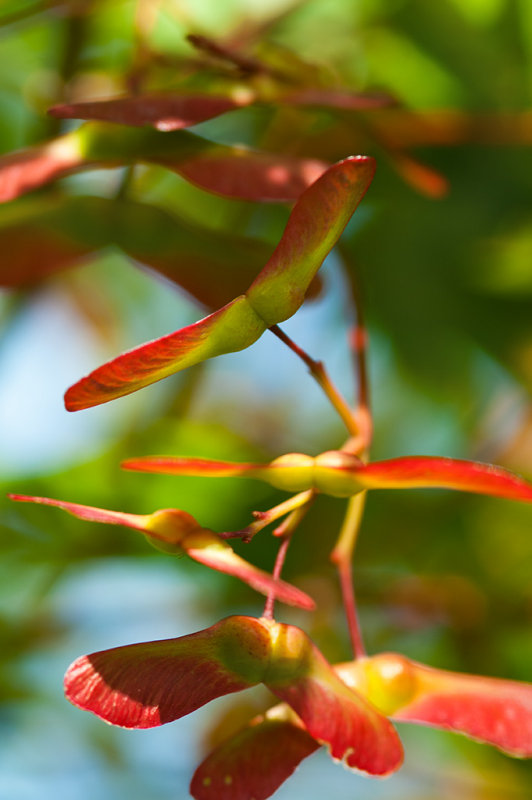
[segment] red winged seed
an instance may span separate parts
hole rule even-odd
[[[169,131],[183,129],[213,118],[247,104],[243,101],[238,102],[228,97],[209,95],[140,95],[142,96],[114,98],[98,101],[59,105],[50,108],[48,112],[51,116],[64,119],[72,119],[95,120],[133,126],[150,125],[161,131]]]

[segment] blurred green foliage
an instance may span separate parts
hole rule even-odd
[[[398,175],[394,152],[375,134],[377,114],[266,106],[240,110],[196,127],[199,134],[220,142],[243,142],[274,151],[333,159],[359,152],[378,156],[378,172],[368,196],[343,237],[339,256],[358,279],[370,332],[370,377],[376,429],[374,458],[421,452],[498,462],[532,478],[532,150],[528,116],[512,118],[524,128],[509,143],[489,144],[489,135],[444,146],[428,143],[414,153],[449,180],[449,193],[438,200],[422,195]],[[407,109],[457,109],[467,114],[518,114],[528,111],[532,84],[532,5],[526,0],[333,0],[261,2],[65,1],[0,3],[0,114],[0,151],[33,145],[72,126],[45,116],[48,105],[122,93],[141,67],[145,88],[224,87],[238,78],[233,66],[196,52],[184,39],[190,32],[211,36],[333,86],[392,92]],[[2,640],[0,734],[7,781],[0,798],[29,797],[39,784],[51,795],[86,798],[97,789],[99,797],[170,797],[183,792],[190,765],[163,763],[179,734],[157,732],[147,756],[136,762],[137,746],[66,706],[60,695],[61,672],[80,649],[107,647],[104,611],[91,615],[91,603],[101,591],[111,604],[115,587],[93,580],[91,592],[75,589],[91,575],[112,576],[113,564],[134,571],[115,631],[134,628],[137,639],[150,639],[159,607],[150,603],[154,574],[190,588],[191,625],[243,610],[259,613],[262,601],[244,587],[187,561],[164,558],[133,532],[83,523],[50,508],[15,506],[1,501],[0,636]],[[342,429],[301,367],[274,342],[190,371],[142,393],[105,419],[102,437],[93,411],[87,423],[55,417],[45,451],[19,465],[14,444],[1,459],[3,489],[142,513],[169,506],[180,506],[217,531],[237,529],[283,497],[260,484],[131,474],[119,470],[121,458],[160,453],[254,461],[298,449],[313,453],[342,443]],[[439,667],[524,680],[532,674],[531,508],[509,502],[444,492],[376,493],[370,497],[354,564],[368,650],[393,649]],[[1,421],[2,437],[34,436],[51,425],[40,389],[63,356],[50,350],[40,372],[19,375],[12,362],[24,363],[19,330],[46,349],[47,329],[34,314],[44,296],[52,318],[56,306],[67,303],[84,336],[94,365],[127,347],[171,330],[200,315],[195,305],[172,298],[176,287],[168,282],[149,289],[155,275],[139,278],[122,250],[100,253],[110,240],[83,211],[89,195],[112,200],[125,191],[140,220],[144,203],[155,233],[154,252],[181,247],[177,224],[195,224],[206,237],[252,236],[251,253],[269,252],[280,236],[289,210],[211,196],[158,167],[79,174],[0,211],[1,230],[22,219],[12,209],[41,208],[44,217],[67,205],[91,254],[81,268],[0,298],[2,393],[14,380],[24,402]],[[387,783],[383,797],[528,797],[528,766],[458,738],[417,731],[408,735],[406,777]],[[341,521],[342,503],[321,497],[294,538],[285,575],[315,595],[320,609],[313,619],[283,611],[283,618],[301,623],[334,660],[348,657],[348,643],[332,567],[324,567]],[[352,393],[339,265],[332,258],[324,272],[325,289],[319,303],[307,306],[287,330],[315,357],[325,359],[344,391]],[[59,742],[71,736],[80,743],[69,768],[57,753],[46,766],[31,753],[49,725]],[[378,791],[319,762],[339,798]],[[262,567],[271,567],[276,547],[265,532],[251,544],[234,547]],[[79,426],[80,447],[59,466],[52,442],[62,442],[61,425]],[[303,782],[286,785],[284,797],[313,796],[326,782]],[[132,231],[133,249],[150,248],[139,227]],[[10,249],[0,252],[0,274],[9,273]],[[169,213],[176,219],[176,230],[168,232]],[[65,349],[73,331],[64,329]]]

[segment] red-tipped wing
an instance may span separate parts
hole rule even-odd
[[[65,394],[65,406],[70,412],[94,406],[131,393],[187,367],[221,354],[242,349],[253,343],[265,331],[265,326],[248,306],[245,297],[241,296],[219,310],[197,322],[168,335],[130,350],[98,368],[69,388]]]
[[[71,170],[78,168],[83,161],[75,147],[70,144],[71,138],[67,135],[45,145],[28,149],[2,156],[0,160],[0,203],[11,201],[19,196],[66,174]]]
[[[224,742],[205,759],[195,772],[190,787],[191,795],[197,800],[265,800],[272,795],[283,782],[288,779],[302,760],[318,749],[319,745],[304,729],[301,725],[287,719],[270,719],[262,716],[230,739]]]
[[[302,304],[307,288],[328,254],[335,245],[369,187],[375,173],[376,165],[374,158],[363,156],[351,156],[333,165],[303,193],[294,207],[280,241],[268,262],[248,289],[247,295],[253,307],[269,327],[291,317]]]
[[[116,130],[116,126],[101,122],[88,122],[73,132],[40,146],[26,149],[0,158],[0,202],[6,202],[72,172],[103,167],[114,167],[136,163],[160,164],[180,174],[206,191],[230,197],[257,202],[294,202],[327,168],[327,163],[313,159],[304,159],[284,154],[267,153],[239,146],[229,146],[218,144],[183,130],[165,131],[126,127]]]
[[[202,528],[191,515],[176,509],[165,509],[150,515],[137,515],[114,511],[43,497],[16,495],[8,495],[12,500],[42,504],[57,507],[83,520],[101,523],[120,525],[138,530],[147,535],[170,545],[174,552],[186,552],[190,558],[213,569],[237,578],[261,593],[267,595],[272,592],[279,601],[308,610],[315,609],[315,604],[310,596],[285,581],[274,579],[271,575],[249,563],[235,553],[230,546],[213,532]]]
[[[260,683],[268,658],[270,645],[268,631],[255,619],[244,617],[230,617],[203,631],[179,638],[131,645],[103,651],[79,658],[69,668],[65,676],[65,692],[68,699],[80,708],[90,711],[112,724],[130,728],[149,728],[175,720],[193,711],[213,699]]]
[[[74,516],[87,521],[102,523],[121,525],[127,527],[146,532],[146,522],[147,516],[131,514],[68,502],[45,497],[30,496],[13,494],[7,496],[14,501],[23,502],[28,502],[56,507],[66,511]]]
[[[292,626],[279,626],[280,630],[274,640],[271,666],[264,680],[267,687],[278,697],[289,705],[300,718],[309,734],[320,743],[327,745],[333,758],[343,761],[346,765],[369,774],[382,776],[392,773],[402,765],[403,753],[400,740],[392,724],[358,693],[348,688],[340,679],[319,651],[302,631]]]
[[[231,477],[243,475],[258,470],[267,469],[267,465],[221,461],[208,459],[165,456],[146,456],[126,460],[122,462],[121,467],[128,470],[178,475],[209,477]]]
[[[116,98],[98,101],[59,105],[50,108],[48,112],[51,116],[64,119],[73,119],[96,120],[134,126],[150,125],[161,131],[171,131],[185,128],[215,117],[245,104],[226,97],[210,95],[138,95],[140,96]]]
[[[416,679],[417,690],[413,700],[394,714],[394,719],[415,722],[462,733],[480,741],[491,744],[511,755],[522,757],[532,757],[532,685],[499,679],[460,674],[434,669],[412,662],[408,662]]]
[[[328,165],[324,162],[313,159],[300,159],[282,154],[261,152],[246,149],[213,147],[211,151],[187,160],[178,166],[177,171],[190,182],[207,191],[227,197],[258,202],[293,202],[326,171]],[[169,168],[173,167],[172,161],[163,158],[154,160]]]
[[[65,404],[68,410],[74,411],[102,403],[130,393],[185,368],[215,356],[244,349],[254,343],[268,327],[293,315],[304,301],[305,293],[328,253],[335,244],[371,182],[375,168],[374,160],[366,157],[347,158],[334,165],[305,191],[294,207],[280,242],[265,266],[245,293],[214,313],[194,324],[130,351],[97,369],[70,388],[65,395]]]
[[[310,610],[315,609],[315,604],[310,596],[288,583],[279,579],[274,579],[271,575],[249,563],[237,555],[229,545],[219,539],[214,533],[209,538],[209,533],[203,532],[197,535],[193,534],[183,540],[182,546],[189,557],[201,563],[218,571],[228,574],[241,580],[252,588],[261,593],[267,595],[272,591],[277,599],[290,605]]]
[[[520,477],[500,467],[477,462],[436,457],[410,456],[372,463],[358,468],[354,472],[361,486],[368,489],[403,488],[444,488],[489,495],[496,497],[532,502],[532,485]]]

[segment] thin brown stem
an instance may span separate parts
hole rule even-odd
[[[350,498],[345,518],[336,544],[331,554],[330,559],[337,567],[349,633],[355,658],[363,657],[366,653],[359,622],[355,595],[352,577],[352,558],[362,518],[365,501],[365,491]]]
[[[322,362],[314,360],[285,333],[277,325],[270,327],[270,331],[293,351],[307,366],[311,374],[320,386],[341,418],[352,437],[357,437],[360,433],[359,428],[354,413],[331,380]]]

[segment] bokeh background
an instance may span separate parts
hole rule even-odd
[[[370,333],[369,371],[376,427],[373,458],[419,453],[479,459],[499,463],[532,479],[532,61],[532,4],[526,0],[310,0],[299,2],[252,0],[101,0],[2,2],[0,8],[0,150],[8,153],[73,127],[46,116],[46,108],[57,102],[98,98],[125,92],[140,69],[147,88],[212,87],[235,79],[233,66],[197,53],[184,38],[191,33],[207,35],[334,87],[393,93],[402,109],[423,112],[432,134],[410,115],[402,128],[390,109],[362,114],[264,105],[234,112],[195,128],[209,139],[334,160],[360,151],[378,157],[378,176],[342,239],[342,251],[326,260],[322,294],[282,327],[315,358],[321,358],[350,400],[355,390],[346,338],[345,268],[357,277]],[[0,525],[0,800],[184,798],[194,767],[214,736],[224,735],[264,701],[258,692],[221,701],[162,729],[138,732],[115,729],[68,705],[61,694],[62,673],[79,654],[125,643],[187,634],[231,613],[260,614],[263,601],[248,589],[192,563],[159,554],[131,531],[79,522],[55,509],[15,505],[4,498],[7,491],[48,496],[139,513],[171,506],[183,508],[217,531],[247,525],[252,510],[276,504],[283,496],[254,482],[170,478],[121,472],[118,465],[124,457],[159,453],[255,460],[299,450],[314,453],[342,444],[343,428],[300,362],[273,337],[265,336],[249,350],[199,366],[111,405],[70,415],[62,409],[62,392],[84,373],[122,350],[198,319],[198,307],[171,284],[110,246],[71,269],[0,295]],[[506,501],[435,491],[377,492],[370,496],[354,565],[361,615],[369,653],[392,649],[437,667],[529,681],[532,663],[532,509]],[[350,774],[318,752],[280,790],[277,797],[404,800],[527,798],[532,788],[529,766],[458,736],[401,725],[407,760],[402,772],[383,783]],[[274,247],[290,209],[214,198],[159,167],[99,171],[71,177],[32,196],[44,208],[62,197],[127,195],[210,231],[255,237]],[[344,502],[320,498],[303,524],[289,553],[285,576],[315,595],[320,610],[310,618],[279,607],[279,619],[303,625],[333,661],[350,657],[333,568],[326,561],[341,520]],[[273,565],[274,545],[267,531],[240,552],[264,568]],[[0,207],[0,229],[7,230],[25,206],[21,201]],[[10,250],[0,252],[0,275],[10,274]],[[398,141],[413,144],[408,157],[395,146]]]

